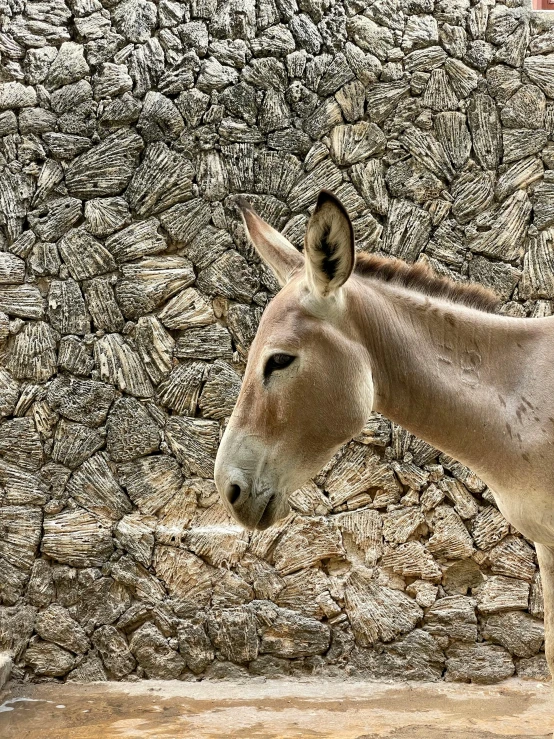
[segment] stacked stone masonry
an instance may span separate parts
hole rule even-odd
[[[238,392],[250,344],[263,311],[278,287],[246,241],[232,198],[244,192],[262,215],[300,247],[307,218],[321,186],[337,192],[352,217],[358,248],[429,263],[438,273],[491,286],[502,296],[504,313],[519,316],[550,316],[554,294],[554,30],[520,0],[190,0],[0,0],[0,603],[0,648],[14,656],[13,676],[39,681],[307,675],[494,682],[512,675],[545,677],[541,584],[533,546],[503,519],[485,485],[464,467],[376,414],[311,483],[294,493],[289,520],[263,533],[247,533],[233,523],[220,505],[212,477],[217,444]]]

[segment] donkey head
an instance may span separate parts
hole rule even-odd
[[[368,355],[347,314],[355,307],[358,281],[351,277],[355,259],[353,229],[344,207],[330,192],[322,191],[307,225],[303,255],[277,231],[263,221],[243,199],[238,201],[248,235],[261,257],[275,274],[282,288],[265,310],[250,350],[242,387],[217,455],[215,467],[215,481],[224,503],[237,520],[247,528],[264,529],[288,513],[288,495],[303,484],[326,464],[341,445],[360,432],[373,405],[373,389]]]

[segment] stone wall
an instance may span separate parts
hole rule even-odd
[[[509,315],[550,315],[554,296],[554,32],[518,2],[451,0],[159,0],[0,0],[0,585],[0,647],[14,653],[16,678],[81,680],[323,673],[328,675],[495,681],[513,674],[544,676],[541,586],[533,547],[502,519],[487,488],[469,470],[376,415],[311,484],[293,495],[294,512],[284,525],[251,535],[234,526],[222,509],[211,477],[221,428],[233,407],[250,342],[276,285],[246,242],[233,205],[233,193],[245,192],[263,216],[299,246],[309,210],[323,185],[339,194],[352,217],[359,248],[424,261],[457,280],[474,280],[497,289]]]

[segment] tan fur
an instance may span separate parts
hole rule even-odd
[[[287,496],[322,468],[341,445],[359,433],[372,410],[378,411],[414,434],[473,469],[492,490],[501,513],[527,538],[536,542],[544,589],[546,656],[554,673],[554,318],[519,319],[491,313],[494,303],[490,294],[475,286],[461,285],[436,277],[426,269],[371,255],[358,258],[357,268],[340,289],[326,298],[315,292],[302,266],[297,266],[287,283],[266,308],[250,351],[242,388],[218,452],[215,471],[216,483],[226,505],[236,518],[249,528],[265,528],[287,513]],[[265,377],[267,359],[279,352],[295,358],[288,367]],[[280,241],[272,243],[272,259],[278,259]],[[291,258],[288,248],[283,253],[283,264]],[[315,260],[309,269],[319,269]]]

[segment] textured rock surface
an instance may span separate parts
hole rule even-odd
[[[370,0],[339,3],[249,1],[245,3],[58,0],[46,3],[12,1],[0,5],[0,650],[11,653],[16,677],[81,681],[143,677],[178,678],[321,673],[367,675],[383,679],[498,681],[512,674],[544,676],[542,588],[533,547],[501,517],[489,490],[470,471],[376,414],[315,479],[293,494],[290,519],[263,533],[245,533],[224,513],[211,477],[220,434],[236,400],[251,340],[276,285],[245,241],[232,196],[244,192],[265,218],[300,247],[307,217],[321,186],[337,191],[352,216],[358,248],[428,262],[440,273],[494,287],[504,302],[503,313],[544,317],[554,312],[554,46],[551,32],[518,1]]]

